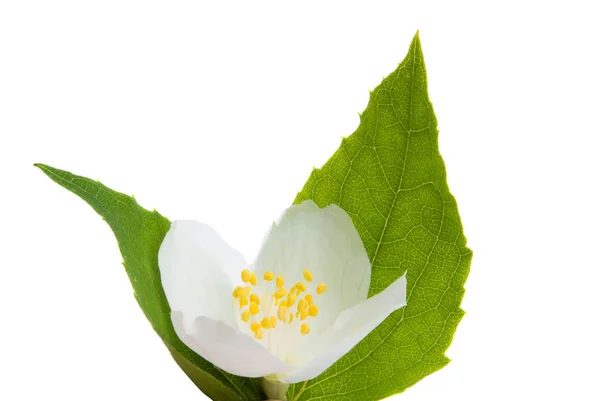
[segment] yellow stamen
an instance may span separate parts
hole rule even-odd
[[[241,317],[242,321],[247,322],[249,321],[251,314],[250,310],[244,310],[246,311],[242,312]]]
[[[321,283],[317,286],[316,290],[317,294],[321,295],[323,293],[326,291],[327,287],[325,283]]]
[[[308,305],[308,304],[305,298],[304,298],[300,300],[297,307],[297,311],[300,312],[305,309]]]
[[[312,305],[313,303],[313,298],[311,294],[306,294],[308,295],[305,295],[304,299],[307,301],[308,305]]]
[[[309,306],[308,311],[308,315],[312,317],[316,317],[318,314],[319,310],[317,306],[313,304]]]
[[[277,290],[273,296],[274,297],[278,300],[284,297],[287,293],[287,291],[283,288],[281,288]]]
[[[312,274],[308,269],[305,269],[303,273],[304,279],[308,282],[312,282],[313,279]]]
[[[256,322],[252,322],[250,326],[251,331],[256,333],[260,328],[260,324]]]
[[[246,297],[251,293],[251,287],[247,286],[245,287],[241,287],[238,294],[239,298]]]
[[[250,311],[252,315],[255,315],[259,313],[259,307],[257,303],[252,302],[250,305],[249,311]]]
[[[232,295],[234,298],[238,298],[241,288],[242,287],[237,286],[233,291]]]
[[[255,304],[260,305],[260,300],[257,294],[250,294],[250,302],[257,303]]]
[[[303,335],[307,335],[310,331],[310,327],[306,324],[302,324],[301,327],[301,334]]]
[[[271,328],[276,328],[276,324],[277,322],[275,316],[272,316],[271,319]]]
[[[266,317],[262,319],[261,324],[262,328],[266,329],[270,329],[271,327],[271,319]]]
[[[246,297],[240,297],[239,300],[240,308],[242,308],[248,305],[248,298]]]
[[[296,295],[294,292],[290,292],[288,296],[287,303],[287,307],[292,307],[294,304],[296,300]]]
[[[303,309],[301,312],[300,316],[300,320],[304,320],[308,317],[308,313],[307,309]]]
[[[248,283],[250,279],[250,274],[251,274],[249,270],[247,269],[243,269],[241,275],[242,280],[244,283]]]
[[[272,272],[265,272],[264,275],[264,279],[265,281],[269,281],[273,280],[274,276],[274,273]]]
[[[291,324],[294,318],[294,317],[293,313],[290,313],[290,317],[288,323],[289,324]]]
[[[304,292],[306,289],[306,285],[304,283],[300,282],[298,282],[295,286],[296,289],[300,292]]]
[[[278,311],[278,317],[280,320],[285,322],[287,315],[288,311],[286,307],[284,305],[280,305]]]
[[[280,274],[276,279],[276,287],[279,289],[283,288],[284,284],[284,279]]]
[[[261,327],[260,326],[256,332],[255,331],[254,337],[260,340],[261,339],[263,339],[264,335],[263,331]]]
[[[249,281],[253,286],[257,285],[257,278],[255,273],[251,273],[249,279]]]

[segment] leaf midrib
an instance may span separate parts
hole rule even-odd
[[[377,247],[371,260],[371,266],[375,263],[376,259],[379,254],[380,247],[388,226],[388,222],[391,216],[401,190],[405,172],[413,120],[413,88],[415,84],[414,76],[417,63],[416,50],[416,46],[413,50],[413,54],[411,74],[410,102],[409,109],[409,123],[406,129],[407,133],[407,138],[403,162],[402,171],[392,204],[389,209],[387,216]],[[356,366],[369,356],[380,347],[395,330],[402,321],[404,313],[404,309],[402,309],[402,317],[397,320],[394,329],[390,330],[384,338],[364,356],[354,363],[334,374],[312,383],[308,386],[304,386],[301,390],[300,394],[316,385],[321,384]],[[428,258],[428,261],[434,248],[433,246]],[[342,192],[343,183],[339,191]],[[422,353],[420,360],[425,353]]]
[[[377,247],[371,259],[371,265],[374,265],[379,253],[383,239],[387,231],[388,223],[396,204],[402,185],[406,168],[408,152],[410,141],[410,136],[412,132],[413,114],[413,92],[416,63],[416,56],[415,58],[416,46],[413,50],[413,60],[411,72],[410,104],[409,109],[409,121],[408,128],[405,128],[407,132],[407,138],[402,167],[402,170],[398,185],[394,194],[394,198],[388,212],[380,238],[377,243]],[[397,111],[393,108],[395,115]]]

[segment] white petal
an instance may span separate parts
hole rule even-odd
[[[183,315],[177,311],[173,311],[171,315],[175,330],[179,338],[189,347],[198,354],[224,371],[235,375],[247,377],[261,377],[291,371],[294,367],[283,362],[273,355],[263,346],[257,342],[251,337],[221,322],[205,317],[198,317],[190,328],[183,322]]]
[[[231,294],[233,289],[232,278],[247,267],[247,263],[239,252],[230,247],[218,234],[214,229],[207,225],[195,221],[185,220],[180,220],[172,223],[171,227],[161,245],[158,256],[162,284],[171,310],[182,311],[185,322],[190,327],[198,316],[205,316],[216,320],[220,320],[233,327],[237,327],[234,316],[234,311],[231,305],[232,298]]]
[[[308,268],[313,274],[313,288],[321,282],[327,283],[327,291],[320,296],[314,298],[320,309],[319,316],[312,321],[311,327],[318,328],[327,326],[344,310],[366,299],[370,283],[371,265],[360,237],[347,213],[336,205],[330,205],[321,209],[313,201],[306,201],[300,204],[292,206],[283,213],[278,223],[273,225],[265,240],[257,258],[254,268],[260,278],[265,271],[272,271],[277,275],[282,275],[286,282],[286,288],[303,279],[303,271]]]
[[[380,293],[345,311],[336,319],[335,323],[322,334],[320,339],[314,341],[318,348],[318,354],[302,368],[279,379],[285,383],[294,383],[311,379],[321,374],[343,356],[372,331],[393,312],[406,305],[406,274],[397,280]]]

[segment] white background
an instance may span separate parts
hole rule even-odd
[[[133,194],[144,207],[155,208],[170,219],[193,218],[212,224],[251,260],[269,224],[290,204],[314,167],[322,165],[357,125],[371,90],[402,61],[415,31],[419,28],[429,76],[429,92],[439,121],[440,147],[474,258],[463,306],[467,312],[448,354],[454,361],[393,400],[600,400],[599,258],[600,26],[594,2],[431,2],[217,1],[39,1],[14,1],[0,4],[0,162],[2,227],[0,277],[0,400],[205,400],[177,367],[135,303],[112,232],[86,204],[45,177],[32,163],[42,162],[100,180],[111,188]]]

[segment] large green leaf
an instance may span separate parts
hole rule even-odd
[[[463,313],[460,307],[472,253],[467,247],[455,201],[447,186],[445,169],[437,144],[437,123],[427,92],[427,79],[418,33],[413,40],[406,58],[371,94],[369,103],[361,118],[357,131],[343,140],[340,147],[323,168],[314,170],[294,203],[312,199],[321,207],[334,203],[348,212],[360,234],[373,266],[370,296],[378,293],[407,271],[407,306],[391,315],[372,333],[322,375],[310,381],[292,386],[287,394],[289,400],[352,401],[378,400],[402,391],[450,362],[445,354]]]
[[[170,310],[161,284],[158,266],[158,252],[160,245],[170,226],[170,221],[155,211],[151,212],[141,207],[134,198],[112,190],[98,182],[41,164],[35,164],[52,180],[85,200],[109,225],[115,234],[124,261],[124,265],[131,282],[138,303],[155,330],[165,343],[175,360],[197,386],[212,399],[218,401],[255,401],[264,400],[264,396],[257,380],[238,377],[224,372],[200,357],[181,342],[174,331],[170,318]]]

